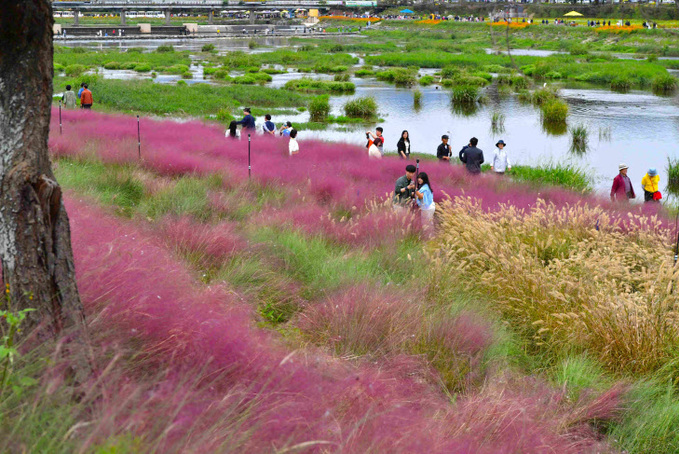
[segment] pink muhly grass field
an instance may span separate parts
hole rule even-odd
[[[338,362],[318,352],[309,357],[303,352],[289,352],[277,343],[270,333],[253,327],[251,306],[239,300],[221,286],[207,287],[196,284],[189,273],[158,240],[134,227],[67,197],[67,207],[70,213],[79,285],[95,342],[116,352],[124,345],[143,360],[138,371],[131,365],[102,377],[100,386],[107,388],[100,401],[102,409],[84,442],[91,444],[121,432],[142,436],[160,452],[212,452],[216,451],[265,452],[311,441],[304,452],[340,451],[345,452],[517,452],[583,452],[573,447],[595,442],[592,436],[574,444],[572,437],[588,417],[606,418],[617,407],[613,398],[611,406],[597,401],[596,411],[579,408],[580,417],[567,432],[561,424],[563,412],[552,391],[545,389],[523,396],[520,390],[508,400],[502,393],[471,395],[454,406],[432,387],[413,378],[412,372],[421,368],[419,362],[392,360],[378,367]],[[453,345],[474,350],[484,342],[474,339],[453,341]],[[383,316],[377,301],[374,322],[388,325],[393,316]],[[398,302],[400,310],[410,311],[404,302]],[[558,418],[546,419],[544,414],[555,414]],[[190,227],[179,222],[181,230]]]
[[[312,200],[322,206],[364,209],[366,203],[391,197],[396,179],[404,174],[406,162],[399,159],[386,158],[379,161],[370,161],[364,148],[352,145],[300,139],[301,154],[291,158],[287,152],[287,140],[282,138],[270,139],[254,134],[251,146],[253,179],[260,184],[294,188],[307,200]],[[163,175],[206,174],[215,173],[223,175],[228,186],[239,185],[248,178],[247,140],[225,139],[223,127],[195,121],[182,123],[141,118],[142,166]],[[56,115],[52,116],[52,131],[49,143],[54,156],[90,157],[94,152],[103,162],[137,162],[137,124],[136,117],[67,110],[63,115],[64,134],[59,136]],[[482,199],[487,210],[501,203],[510,203],[520,208],[531,207],[539,197],[559,206],[581,202],[609,204],[592,196],[585,196],[557,188],[545,188],[538,192],[528,185],[512,184],[492,175],[470,176],[462,166],[427,161],[420,163],[420,170],[429,173],[436,201],[441,201],[444,196],[470,195]]]

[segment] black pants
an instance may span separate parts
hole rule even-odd
[[[92,105],[93,104],[83,104],[81,107],[84,109],[91,109]]]
[[[644,201],[647,202],[654,202],[655,200],[653,198],[654,193],[644,190]]]

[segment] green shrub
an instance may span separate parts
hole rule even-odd
[[[343,108],[346,116],[352,118],[362,118],[369,119],[377,116],[377,103],[373,97],[363,97],[361,98],[357,98],[347,102]]]
[[[490,73],[496,73],[500,74],[507,73],[511,73],[513,69],[496,64],[492,64],[490,65],[485,65],[482,67],[483,71]]]
[[[287,82],[283,87],[287,90],[309,93],[353,93],[355,90],[355,85],[350,82],[338,82],[321,80],[306,78],[294,79]]]
[[[256,73],[248,73],[242,76],[232,78],[230,82],[237,84],[251,85],[256,84],[263,84],[271,81],[272,77],[265,73],[260,72]]]
[[[181,79],[179,80],[177,80],[176,85],[179,86],[186,86],[188,85],[186,81]]]
[[[561,79],[564,77],[563,76],[560,72],[556,71],[551,71],[544,74],[544,78],[550,80],[554,80]]]
[[[157,53],[170,53],[175,51],[173,46],[171,45],[160,45],[156,50]]]
[[[548,101],[541,106],[541,109],[543,121],[550,123],[565,123],[567,118],[569,109],[567,104],[563,101],[559,99],[553,99]]]
[[[223,69],[217,69],[212,75],[213,79],[225,80],[229,80],[230,78],[227,70]]]
[[[624,75],[620,75],[611,81],[610,87],[612,90],[621,91],[625,91],[629,90],[632,86],[632,81],[628,76]]]
[[[658,56],[654,54],[652,54],[647,57],[647,61],[652,63],[653,62],[657,62],[658,60]]]
[[[141,64],[137,64],[134,69],[138,72],[149,72],[151,71],[151,67],[149,64],[145,63],[139,63]]]
[[[326,120],[330,111],[329,97],[327,96],[320,96],[316,97],[311,100],[309,105],[310,119],[313,122],[322,122]]]
[[[121,68],[121,64],[120,63],[115,61],[111,61],[104,64],[104,68],[110,70],[117,70]]]
[[[679,159],[673,158],[668,157],[667,174],[668,174],[667,191],[674,195],[679,195]]]
[[[570,50],[571,51],[569,51],[571,55],[577,55],[579,56],[588,55],[589,53],[586,45],[580,43],[576,43],[572,45],[571,44]]]
[[[355,71],[354,75],[357,77],[369,77],[374,75],[376,73],[372,70],[366,69],[360,69],[356,71]]]
[[[134,70],[135,68],[139,63],[135,62],[127,62],[125,63],[120,65],[120,69],[130,70]]]
[[[246,68],[245,72],[248,73],[256,73],[260,72],[260,67],[258,66],[253,66]]]
[[[441,75],[442,79],[452,79],[461,74],[462,70],[460,68],[456,67],[452,67],[448,66],[450,67],[444,67],[441,72]]]
[[[333,78],[334,81],[337,82],[348,82],[350,79],[350,75],[345,73],[346,74],[335,74]]]
[[[83,74],[87,69],[87,67],[83,65],[79,64],[73,64],[65,67],[64,71],[65,71],[66,76],[71,77],[77,77]]]
[[[526,89],[528,86],[528,81],[525,77],[518,75],[511,77],[511,84],[514,89],[519,90]]]
[[[654,92],[658,93],[671,92],[676,88],[677,84],[677,79],[673,76],[669,74],[662,74],[654,77],[652,81],[652,88]]]
[[[511,78],[509,75],[503,74],[501,74],[496,78],[498,85],[511,85]]]
[[[549,87],[545,87],[535,90],[530,96],[530,101],[535,105],[540,106],[545,104],[557,98],[557,94],[556,94],[555,90]]]
[[[419,84],[423,86],[427,86],[432,84],[435,82],[435,78],[433,76],[429,75],[425,75],[420,78],[418,82],[419,82]]]
[[[204,52],[211,52],[215,50],[215,48],[214,44],[209,43],[202,46],[201,51]]]
[[[421,105],[422,93],[420,90],[414,90],[413,93],[413,98],[414,106],[418,107]]]
[[[410,86],[414,85],[416,81],[416,77],[417,73],[407,68],[390,68],[390,69],[376,73],[376,79],[383,81],[393,83],[400,86]]]
[[[453,87],[452,94],[452,99],[453,103],[458,104],[471,104],[477,102],[479,98],[479,94],[478,87],[473,85],[458,85]]]
[[[221,108],[217,111],[216,116],[217,120],[221,122],[226,124],[230,122],[235,119],[228,109],[222,108]]]
[[[59,64],[55,63],[54,66],[54,73],[57,74],[63,72],[65,68],[64,65]]]

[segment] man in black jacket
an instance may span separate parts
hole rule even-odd
[[[451,147],[448,143],[449,138],[448,135],[443,135],[441,139],[442,143],[438,146],[437,151],[437,157],[440,161],[449,162],[452,155]]]
[[[470,139],[469,146],[465,146],[459,153],[459,158],[466,166],[469,173],[474,174],[479,174],[481,171],[481,165],[484,161],[483,151],[477,147],[478,139],[474,137]]]

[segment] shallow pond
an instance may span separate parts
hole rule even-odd
[[[659,97],[647,92],[635,91],[623,94],[601,89],[562,89],[561,94],[570,107],[569,126],[584,124],[589,130],[589,150],[584,154],[570,153],[570,133],[555,135],[543,129],[539,110],[530,105],[519,102],[515,96],[494,96],[489,90],[489,102],[480,106],[473,114],[454,112],[448,91],[431,87],[421,88],[422,100],[420,109],[413,108],[413,94],[411,89],[398,88],[372,80],[354,79],[357,89],[355,95],[331,97],[331,114],[340,115],[345,102],[352,98],[362,96],[375,96],[386,137],[386,150],[394,151],[402,129],[410,131],[412,151],[435,154],[442,134],[448,134],[455,153],[474,135],[479,139],[479,145],[486,153],[486,159],[491,160],[495,142],[502,138],[508,145],[507,150],[513,163],[532,165],[549,162],[569,162],[590,170],[596,178],[596,188],[602,191],[609,189],[611,180],[618,172],[618,164],[623,161],[630,166],[629,174],[637,193],[641,192],[640,181],[648,167],[656,167],[661,174],[661,188],[667,183],[666,168],[668,156],[679,156],[675,148],[679,138],[679,100],[674,97]],[[366,126],[338,125],[323,131],[305,131],[300,137],[300,144],[305,137],[365,144]],[[504,133],[491,132],[491,114],[496,111],[505,114]],[[273,116],[277,124],[284,121],[301,122],[308,121],[308,112],[294,116]]]

